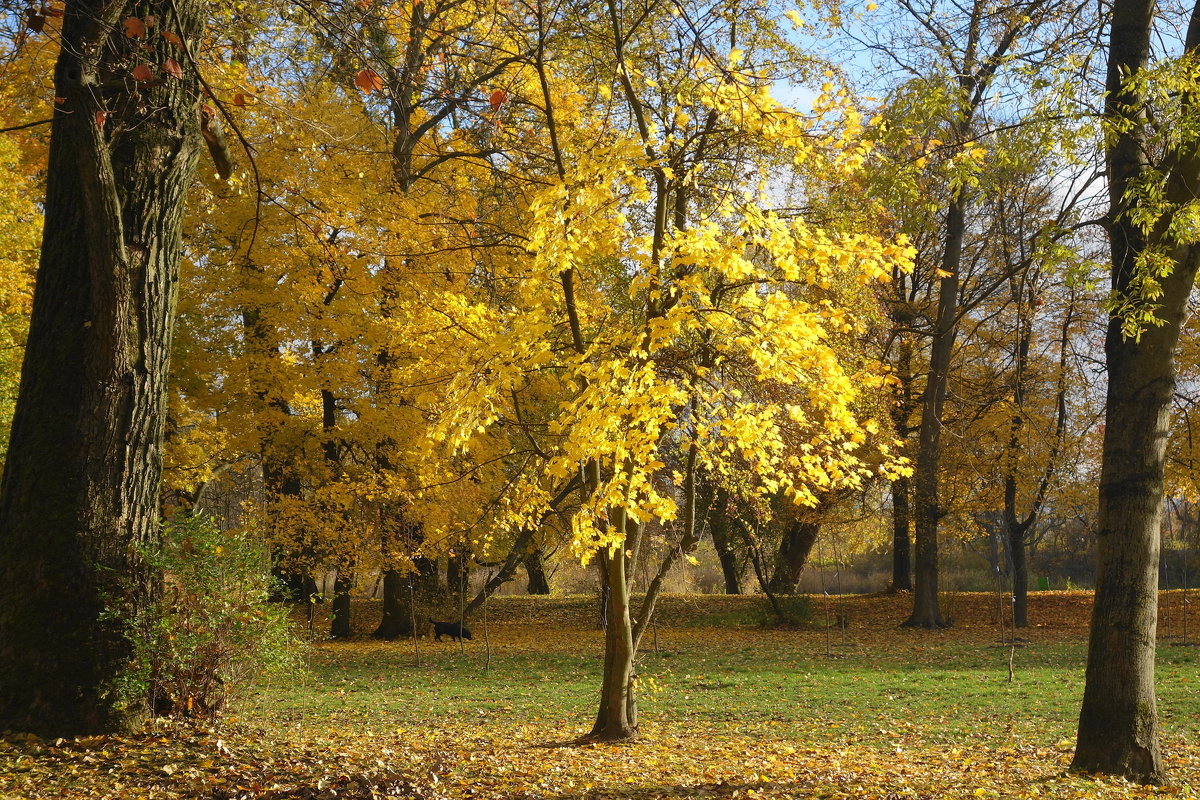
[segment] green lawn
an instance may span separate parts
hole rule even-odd
[[[0,797],[377,797],[388,796],[549,798],[820,797],[904,798],[1197,796],[1191,787],[1200,785],[1200,700],[1196,686],[1200,648],[1164,641],[1159,651],[1159,696],[1164,745],[1173,785],[1162,789],[1066,774],[1082,688],[1088,596],[1047,593],[1034,607],[1034,627],[1021,632],[1009,682],[1010,651],[994,618],[994,597],[957,597],[956,628],[932,632],[901,629],[905,598],[865,597],[837,601],[852,623],[845,635],[822,627],[827,609],[817,604],[814,624],[784,631],[762,626],[760,602],[751,598],[674,598],[665,604],[657,638],[648,634],[639,667],[642,738],[629,746],[570,745],[589,728],[599,687],[601,632],[592,626],[592,598],[499,598],[490,606],[491,622],[464,645],[427,640],[378,643],[368,638],[314,644],[305,676],[246,692],[219,726],[205,732],[151,729],[139,738],[59,744],[16,743],[0,753],[0,768],[9,758],[9,794],[0,769]],[[365,602],[356,607],[357,630],[370,630],[377,607]],[[113,762],[144,764],[115,789]]]

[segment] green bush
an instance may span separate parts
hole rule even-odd
[[[783,615],[783,620],[778,616],[768,599],[763,598],[759,611],[758,625],[765,627],[789,627],[812,624],[815,615],[812,602],[807,595],[777,595],[776,600]]]
[[[292,673],[298,666],[298,643],[292,635],[284,605],[268,602],[273,584],[262,542],[248,531],[222,531],[210,517],[179,515],[165,526],[161,544],[142,553],[148,565],[164,576],[158,600],[132,626],[134,659],[124,688],[130,702],[146,697],[155,716],[209,717],[220,711],[234,692],[256,675]]]

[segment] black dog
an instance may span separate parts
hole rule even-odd
[[[429,617],[429,622],[434,626],[435,640],[440,642],[442,636],[446,635],[453,639],[460,640],[464,639],[473,641],[472,635],[469,629],[457,622],[438,622]]]

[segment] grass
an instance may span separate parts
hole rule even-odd
[[[659,726],[729,723],[743,730],[771,729],[782,735],[848,739],[875,746],[920,742],[934,746],[982,735],[998,743],[1055,742],[1073,736],[1086,657],[1084,637],[1036,630],[1014,652],[1014,681],[1008,682],[1009,648],[1001,643],[998,630],[962,629],[936,633],[900,629],[830,632],[818,629],[772,631],[749,626],[708,628],[707,617],[659,630],[657,653],[650,635],[639,663],[642,718]],[[277,687],[251,698],[241,709],[248,719],[271,715],[301,728],[326,718],[351,719],[371,729],[414,728],[444,718],[485,715],[491,725],[543,725],[548,734],[565,726],[582,733],[593,715],[599,681],[601,633],[581,626],[569,628],[503,621],[490,627],[493,651],[488,668],[480,639],[465,644],[422,642],[418,668],[410,643],[326,643],[315,648],[309,679],[301,686]],[[1200,732],[1200,697],[1197,693],[1197,648],[1162,647],[1158,659],[1160,713],[1169,736],[1193,743]],[[709,614],[728,620],[727,610]]]
[[[308,676],[279,686],[258,687],[243,697],[216,735],[227,747],[266,748],[262,757],[293,764],[290,797],[306,797],[301,788],[332,779],[312,777],[332,769],[343,777],[403,765],[404,784],[388,784],[381,777],[371,790],[337,796],[384,797],[380,785],[401,785],[404,795],[430,797],[1197,797],[1191,786],[1200,785],[1200,694],[1197,691],[1199,647],[1162,645],[1157,670],[1164,749],[1173,784],[1164,790],[1066,774],[1081,694],[1089,597],[1084,593],[1037,593],[1030,608],[1034,624],[1013,654],[1014,676],[1008,679],[1010,648],[1002,643],[994,598],[985,595],[952,597],[957,627],[946,631],[915,631],[896,627],[904,616],[906,598],[875,596],[813,601],[811,625],[787,630],[763,628],[760,599],[667,597],[655,636],[647,634],[639,664],[641,741],[629,746],[560,746],[588,731],[597,700],[602,647],[593,598],[500,598],[490,608],[486,632],[477,621],[474,642],[345,642],[315,644]],[[226,796],[213,791],[213,781],[239,782],[239,773],[213,773],[212,758],[189,761],[190,788],[174,790],[170,781],[161,797]],[[378,609],[368,602],[355,606],[358,630],[370,631]],[[302,766],[286,752],[324,753],[331,761]],[[845,613],[851,626],[844,632],[824,627],[826,618]],[[96,774],[91,796],[127,796],[99,791],[106,779]]]

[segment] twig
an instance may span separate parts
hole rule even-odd
[[[51,123],[53,122],[53,118],[50,118],[8,127],[0,128],[0,133],[7,133],[30,128]]]

